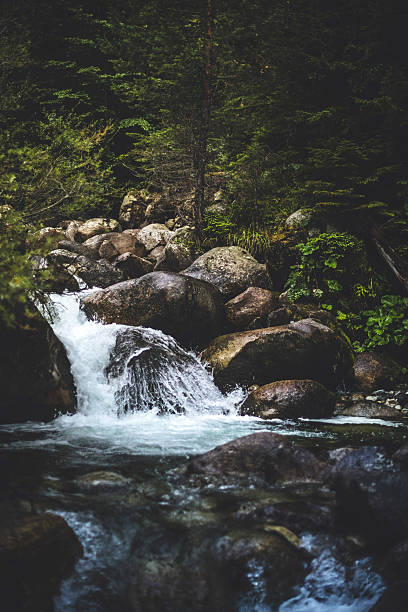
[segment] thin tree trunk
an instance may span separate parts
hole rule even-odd
[[[202,90],[201,113],[195,159],[196,182],[195,187],[195,221],[198,231],[201,232],[202,226],[202,219],[205,197],[208,139],[211,110],[212,86],[211,88],[212,74],[212,49],[213,25],[212,0],[207,0],[206,5],[206,31],[204,43],[203,56]]]

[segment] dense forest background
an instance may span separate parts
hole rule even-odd
[[[304,275],[311,277],[318,257],[323,257],[323,272],[356,265],[346,261],[351,254],[365,261],[360,240],[368,247],[368,237],[380,235],[403,262],[407,255],[408,207],[408,85],[407,54],[408,6],[394,0],[179,0],[175,3],[162,0],[37,1],[17,0],[0,8],[0,115],[1,203],[12,207],[2,214],[2,269],[29,290],[23,244],[27,224],[55,225],[65,219],[117,215],[124,193],[133,188],[166,193],[181,205],[190,202],[185,218],[196,225],[198,239],[208,245],[241,244],[279,271],[285,218],[302,207],[351,235],[331,238],[331,247],[321,239],[300,249],[298,267],[291,275],[288,286],[295,298],[311,296]],[[378,279],[365,263],[358,291],[344,302],[347,282],[314,279],[314,297],[323,297],[328,308],[339,308],[340,317],[361,310],[360,298],[379,300],[381,293],[394,291],[386,279]],[[223,207],[206,212],[208,186],[223,190]],[[2,282],[3,299],[16,289]],[[10,231],[12,227],[15,249],[10,263]]]

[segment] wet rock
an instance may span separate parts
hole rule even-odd
[[[143,222],[145,217],[145,213],[147,205],[146,198],[141,197],[139,192],[133,191],[125,195],[120,208],[119,216],[119,220],[123,228],[138,228]]]
[[[265,319],[269,312],[275,308],[279,304],[278,300],[271,291],[257,287],[249,287],[248,289],[234,298],[228,301],[225,305],[227,319],[233,328],[237,330],[243,330],[255,319]]]
[[[315,380],[282,380],[263,386],[251,393],[240,408],[240,414],[257,416],[265,419],[276,418],[297,418],[301,417],[312,418],[324,418],[332,415],[335,403],[335,395]]]
[[[163,224],[154,223],[146,226],[140,230],[139,230],[137,235],[139,242],[143,244],[149,253],[159,246],[165,246],[173,236],[173,232],[172,232]]]
[[[394,463],[386,457],[379,447],[362,447],[355,450],[350,450],[342,455],[338,455],[331,477],[332,486],[336,492],[338,515],[339,520],[345,527],[358,530],[367,540],[372,548],[379,550],[387,549],[402,539],[408,537],[408,473],[399,471]]]
[[[124,253],[116,259],[114,263],[116,268],[122,272],[125,279],[131,279],[138,278],[153,271],[154,265],[152,262],[144,258],[135,255],[130,253]]]
[[[0,422],[5,423],[21,422],[26,420],[45,421],[52,420],[59,412],[69,412],[75,410],[76,400],[75,389],[69,362],[64,348],[45,319],[38,313],[16,328],[1,327],[0,362]]]
[[[304,574],[304,557],[299,549],[281,535],[249,530],[230,531],[221,535],[203,534],[199,529],[176,532],[170,541],[164,542],[159,535],[150,538],[154,543],[147,554],[138,554],[139,544],[135,542],[130,564],[131,577],[129,590],[131,610],[151,612],[158,610],[169,612],[207,612],[211,610],[223,610],[230,612],[239,609],[243,596],[254,591],[250,576],[256,568],[264,578],[265,594],[269,601],[277,603],[285,598],[296,583]]]
[[[258,482],[271,484],[295,481],[318,481],[323,479],[326,473],[326,466],[311,453],[287,440],[282,436],[269,432],[261,432],[248,435],[219,446],[212,450],[189,461],[186,467],[186,474],[189,476],[194,474],[201,475],[213,482],[228,482],[230,485],[234,478],[254,479]]]
[[[119,222],[113,219],[103,218],[93,218],[86,221],[79,226],[75,235],[75,239],[81,242],[83,242],[92,237],[96,235],[110,232],[121,231],[121,228]]]
[[[63,293],[64,291],[75,292],[79,291],[79,285],[75,277],[62,267],[54,265],[49,267],[49,273],[50,275],[45,282],[45,286],[47,291],[51,293]]]
[[[379,353],[372,351],[357,354],[354,365],[355,388],[367,392],[371,392],[377,389],[384,388],[388,389],[401,382],[403,376],[400,365],[388,357]]]
[[[129,485],[129,480],[116,472],[102,471],[97,471],[88,473],[76,479],[75,484],[79,489],[87,491],[107,491],[124,488]]]
[[[339,413],[344,416],[358,417],[362,417],[374,419],[397,420],[401,418],[400,412],[395,408],[377,403],[373,401],[360,401],[340,410]]]
[[[121,233],[111,234],[107,240],[103,241],[99,248],[99,256],[110,261],[116,257],[125,253],[130,253],[139,257],[143,258],[147,252],[144,245],[133,235],[128,233]]]
[[[352,365],[352,357],[350,349],[344,339],[327,327],[310,319],[305,319],[288,325],[229,334],[216,338],[202,354],[202,359],[210,365],[214,372],[216,384],[224,388],[237,384],[244,385],[258,384],[263,385],[277,380],[294,379],[311,379],[316,380],[329,387],[334,387],[342,380],[350,376]]]
[[[233,298],[250,287],[270,288],[270,280],[267,273],[265,264],[260,264],[248,253],[240,247],[233,246],[231,247],[219,247],[212,249],[195,260],[184,272],[186,275],[212,283],[220,290],[226,300]]]
[[[94,293],[82,300],[82,306],[88,317],[96,317],[105,322],[110,323],[114,322],[129,325],[151,327],[159,329],[173,336],[186,345],[201,344],[209,337],[214,336],[224,323],[224,312],[221,296],[215,287],[202,281],[170,272],[153,272],[140,278],[119,283],[103,291]]]
[[[96,261],[92,261],[82,256],[77,256],[75,260],[67,267],[68,271],[82,279],[89,287],[100,287],[104,288],[110,286],[123,280],[123,272],[104,259],[100,259]]]
[[[61,581],[72,572],[76,560],[82,552],[82,548],[73,532],[62,517],[50,514],[43,514],[9,518],[6,522],[2,521],[0,532],[0,582],[2,606],[3,610],[29,611],[34,610],[51,610],[53,606],[53,597],[57,594]]]

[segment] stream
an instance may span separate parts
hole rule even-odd
[[[53,295],[56,314],[52,327],[66,347],[77,389],[79,411],[72,415],[60,415],[51,423],[26,423],[0,426],[0,469],[12,494],[25,499],[35,509],[60,514],[74,530],[84,549],[84,554],[76,564],[74,574],[64,581],[54,603],[55,611],[112,611],[138,609],[129,605],[129,576],[133,570],[135,545],[141,559],[150,559],[157,541],[172,542],[177,530],[183,528],[201,534],[214,529],[215,508],[225,507],[226,497],[210,491],[202,492],[181,486],[176,474],[188,458],[241,436],[260,431],[273,431],[322,451],[342,446],[369,444],[393,445],[406,439],[406,425],[387,421],[340,417],[322,420],[268,421],[237,415],[237,408],[246,395],[241,388],[224,395],[214,384],[211,374],[194,354],[179,347],[174,339],[157,330],[89,322],[79,308],[79,296],[90,292],[84,289],[80,294]],[[255,563],[248,566],[246,591],[236,606],[237,612],[307,611],[320,612],[338,611],[361,612],[370,610],[385,589],[382,579],[374,570],[369,558],[355,555],[352,559],[340,537],[301,533],[303,548],[314,555],[303,580],[283,603],[275,604],[265,597],[263,568]],[[162,609],[152,603],[149,610]],[[228,492],[230,502],[233,492]]]

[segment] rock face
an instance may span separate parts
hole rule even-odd
[[[93,218],[86,221],[79,226],[75,235],[75,240],[82,242],[96,235],[105,233],[110,232],[120,231],[120,226],[119,222],[113,219],[99,218]]]
[[[220,247],[212,249],[195,260],[184,272],[183,274],[212,283],[220,290],[226,300],[233,298],[250,287],[254,287],[269,288],[270,283],[265,264],[260,264],[248,253],[240,247],[233,246],[231,247]]]
[[[227,319],[231,326],[237,330],[241,330],[245,328],[255,320],[266,320],[267,315],[275,308],[278,308],[280,304],[278,300],[271,291],[257,287],[249,287],[248,289],[234,298],[228,301],[225,305]]]
[[[53,606],[53,597],[57,594],[61,581],[72,571],[76,560],[82,552],[82,548],[73,532],[62,517],[49,514],[14,517],[2,522],[0,530],[0,583],[3,610],[19,610],[23,611],[36,610],[51,610]]]
[[[196,474],[215,480],[231,482],[232,478],[255,478],[260,482],[271,484],[279,483],[280,484],[292,481],[311,481],[322,480],[327,471],[325,464],[319,461],[312,453],[286,440],[283,436],[270,432],[261,432],[248,435],[219,446],[208,452],[190,460],[186,468],[187,475]]]
[[[240,408],[240,414],[257,416],[265,419],[274,418],[296,418],[300,417],[313,418],[322,418],[331,416],[333,412],[335,403],[335,395],[329,391],[321,384],[313,380],[282,380],[261,387],[251,393]]]
[[[344,340],[327,327],[311,319],[306,319],[286,325],[224,335],[215,339],[202,354],[202,359],[210,365],[213,370],[216,383],[222,387],[226,387],[237,384],[246,385],[256,384],[263,385],[277,380],[294,379],[314,379],[331,388],[336,386],[340,381],[350,376],[352,365],[352,354]]]
[[[0,422],[5,423],[21,422],[27,420],[45,421],[54,418],[59,412],[69,412],[75,409],[76,401],[75,390],[69,362],[66,355],[64,347],[55,335],[48,323],[39,315],[29,321],[30,329],[16,328],[17,329],[1,328],[0,363],[0,386],[1,390],[0,405]]]
[[[87,297],[82,301],[82,306],[88,317],[95,317],[105,322],[150,327],[161,330],[173,336],[185,345],[202,344],[209,337],[214,336],[224,323],[224,311],[221,297],[217,289],[208,283],[171,272],[153,272],[140,278],[122,282]]]
[[[354,369],[355,387],[360,390],[370,392],[382,388],[391,388],[400,382],[402,378],[401,366],[388,357],[372,351],[359,354],[355,358]]]

